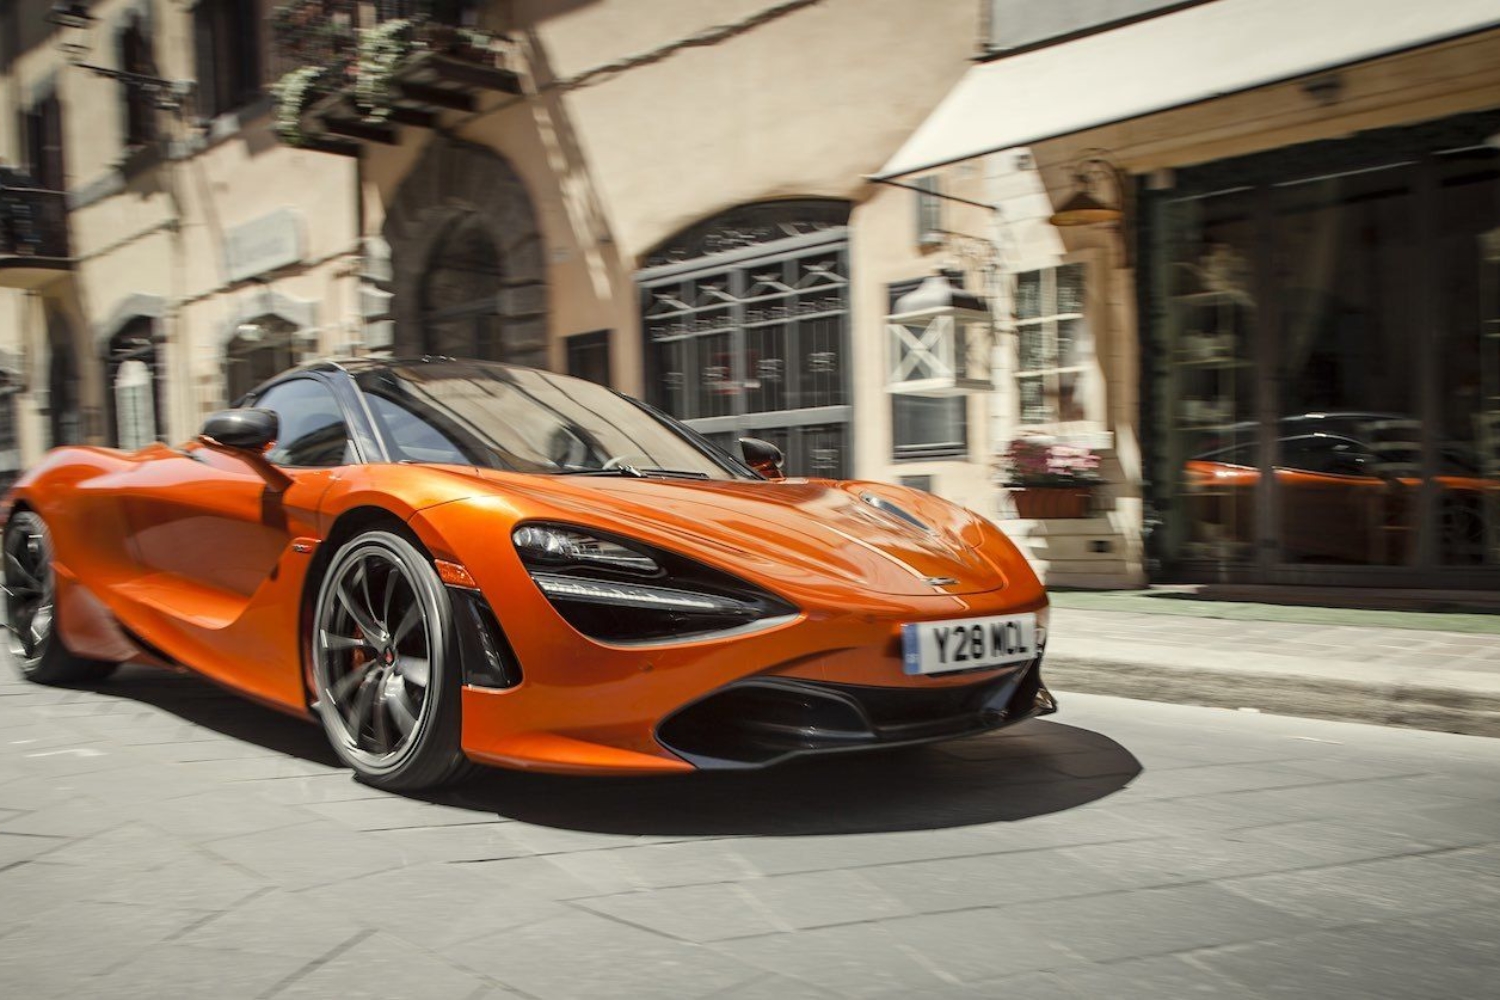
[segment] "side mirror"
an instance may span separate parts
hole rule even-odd
[[[291,477],[267,460],[264,453],[280,434],[278,414],[268,409],[242,408],[216,412],[207,418],[197,440],[205,446],[231,454],[249,464],[266,482],[268,490],[274,493],[284,492],[292,483]]]
[[[784,478],[782,467],[784,463],[784,455],[779,447],[763,440],[754,438],[741,438],[738,442],[745,460],[751,469],[766,478],[772,480],[779,480]]]
[[[226,449],[262,452],[277,439],[279,432],[279,416],[273,411],[265,409],[243,408],[220,411],[209,416],[203,426],[200,436]]]

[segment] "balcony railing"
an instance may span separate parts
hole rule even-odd
[[[63,192],[38,188],[32,179],[15,171],[0,169],[0,287],[33,288],[56,276],[56,272],[71,269],[68,240],[65,196]]]
[[[272,17],[272,69],[277,78],[278,130],[286,142],[334,148],[348,140],[395,142],[394,123],[432,127],[443,109],[472,109],[478,91],[520,92],[518,77],[509,66],[507,40],[478,30],[445,23],[435,17],[433,0],[295,0],[276,9]]]
[[[276,79],[298,68],[310,66],[347,66],[357,57],[359,31],[398,19],[426,21],[431,15],[432,0],[294,0],[275,9],[271,17],[272,45],[271,72]]]

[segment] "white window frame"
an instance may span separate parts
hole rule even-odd
[[[1102,272],[1087,255],[1069,255],[1045,266],[1027,268],[1016,273],[1013,288],[1014,313],[1011,322],[1015,345],[1014,366],[1010,380],[1015,392],[1014,425],[1018,431],[1075,432],[1096,429],[1102,422],[1104,410],[1096,315],[1096,277]],[[1027,420],[1023,402],[1022,383],[1029,379],[1041,379],[1044,400],[1059,399],[1060,377],[1071,373],[1078,380],[1075,395],[1082,409],[1081,415],[1066,420],[1053,402],[1042,420]],[[1081,268],[1083,286],[1078,309],[1066,312],[1057,312],[1057,273],[1064,267]],[[1074,364],[1062,365],[1058,356],[1057,324],[1063,321],[1077,321],[1086,345]],[[1035,272],[1042,274],[1040,311],[1036,317],[1023,319],[1018,315],[1021,276]],[[1037,368],[1025,368],[1021,341],[1024,331],[1039,327],[1043,333],[1043,357],[1053,363]]]
[[[916,242],[918,246],[928,248],[940,245],[943,241],[944,227],[941,176],[935,173],[913,179],[913,187],[920,189],[914,192]]]

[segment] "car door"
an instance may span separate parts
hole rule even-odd
[[[284,490],[273,489],[250,458],[195,442],[175,456],[151,463],[127,488],[125,505],[144,575],[122,590],[135,602],[150,633],[144,637],[176,659],[238,688],[281,702],[297,672],[287,668],[298,661],[295,607],[307,558],[291,551],[294,538],[319,538],[319,504],[341,470],[359,459],[345,415],[330,384],[312,374],[278,382],[253,399],[251,405],[277,412],[281,434],[265,456],[291,479]]]

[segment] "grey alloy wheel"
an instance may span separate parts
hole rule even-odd
[[[320,587],[311,636],[311,655],[318,710],[335,751],[366,781],[392,789],[415,789],[439,784],[455,775],[464,761],[458,747],[458,704],[457,663],[450,661],[451,613],[446,592],[427,558],[406,537],[385,531],[371,531],[354,538],[334,556]]]

